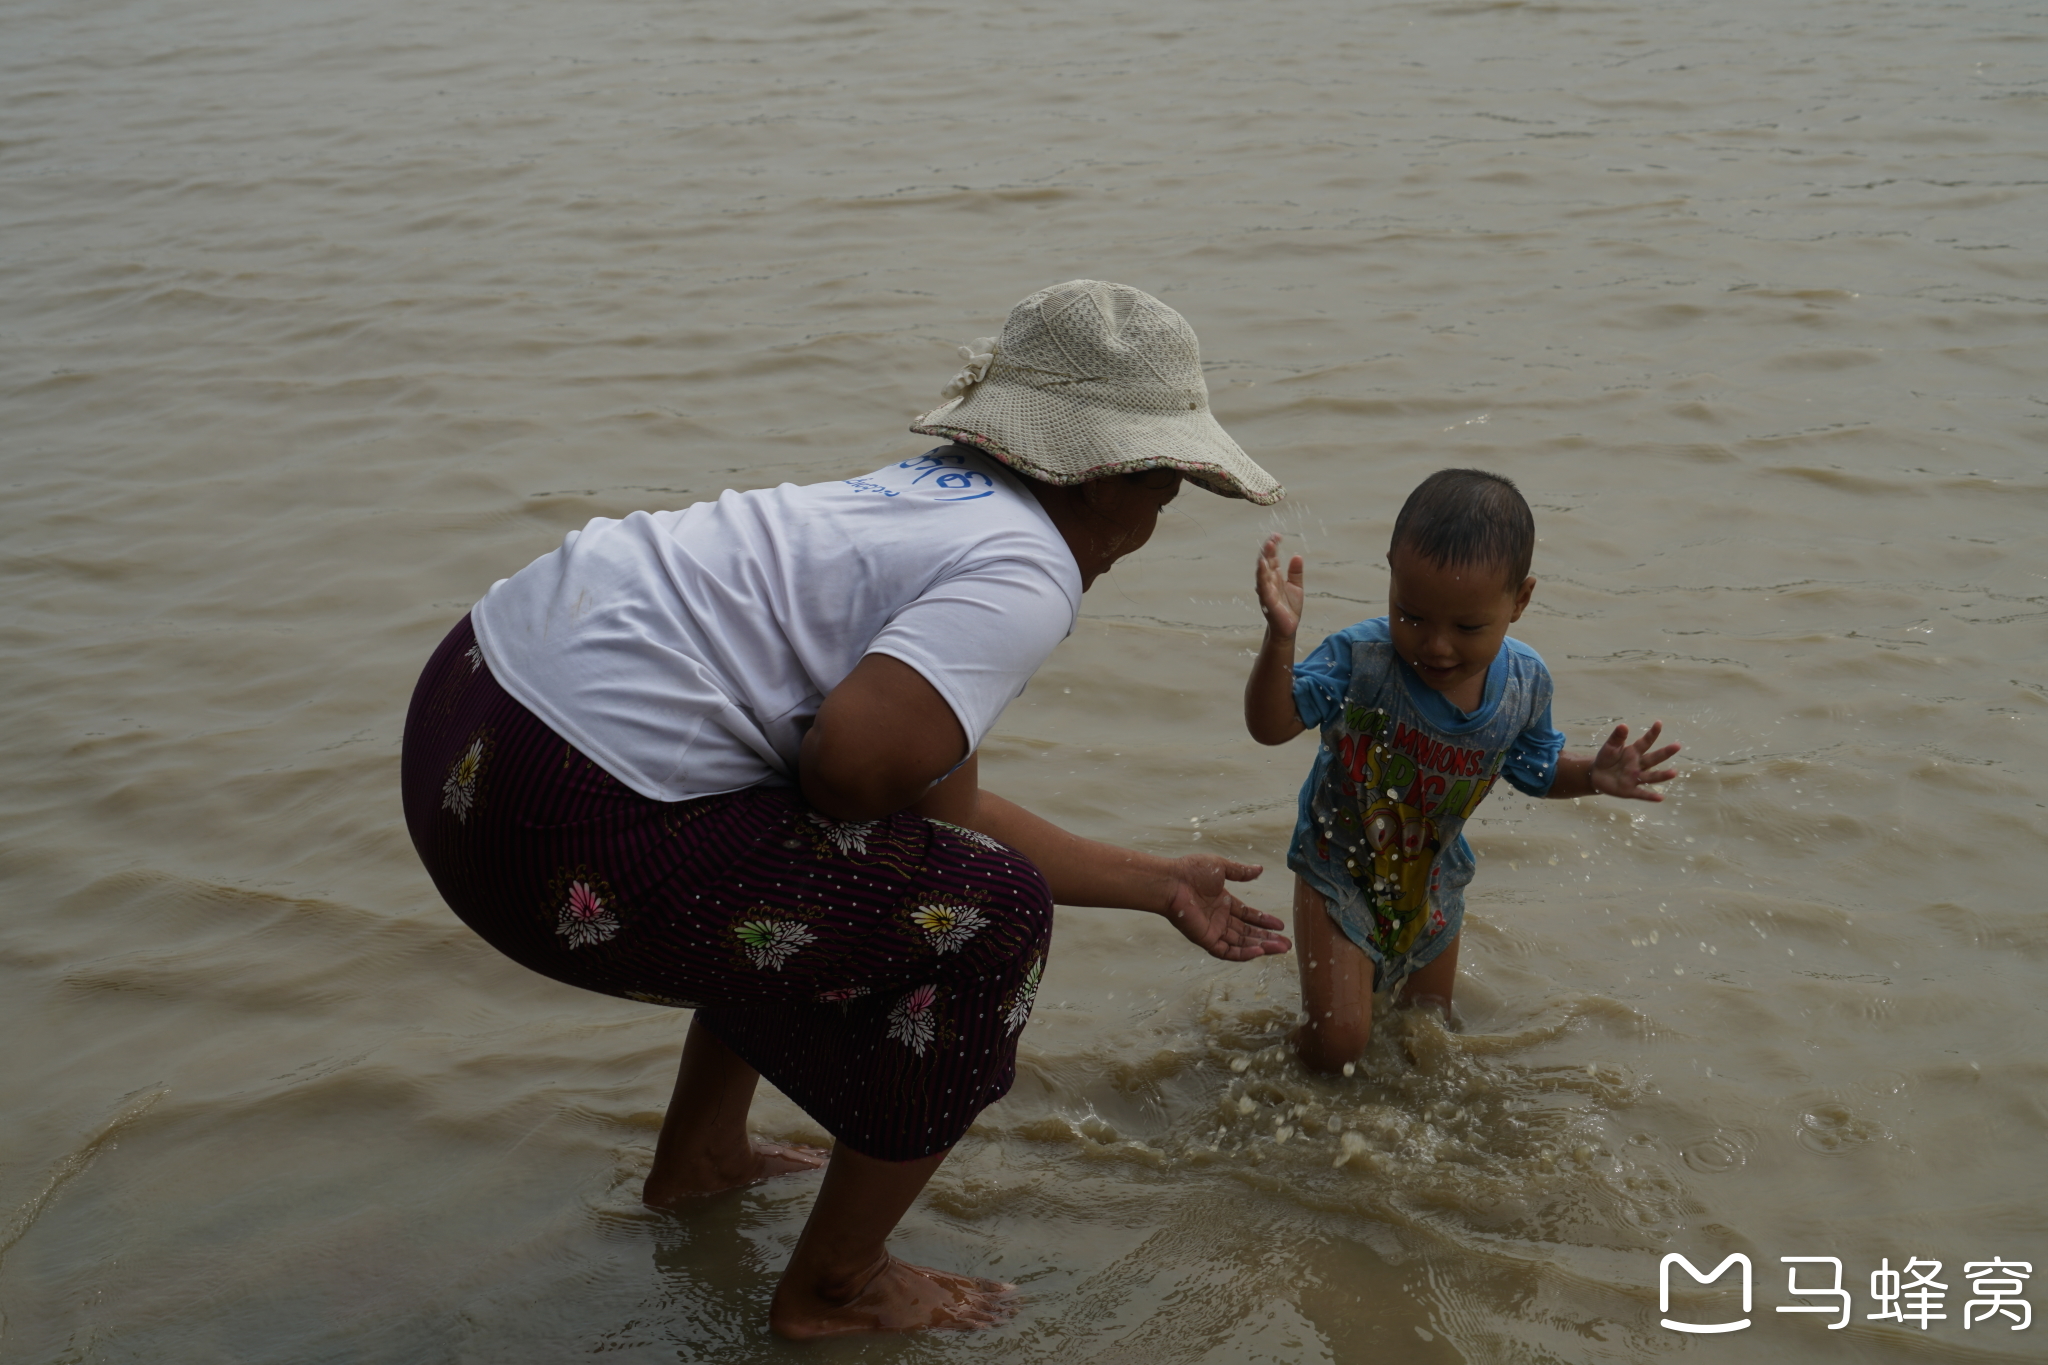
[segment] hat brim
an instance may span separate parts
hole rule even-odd
[[[910,428],[912,432],[954,440],[983,449],[1025,475],[1051,484],[1066,485],[1153,468],[1172,468],[1212,492],[1268,507],[1280,501],[1284,491],[1279,482],[1249,458],[1205,409],[1182,412],[1126,411],[1081,399],[1061,391],[1035,388],[990,376],[967,393],[921,416]]]

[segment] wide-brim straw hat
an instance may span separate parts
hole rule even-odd
[[[1137,288],[1092,280],[1075,280],[1036,292],[1012,308],[999,337],[960,349],[969,362],[946,391],[951,400],[919,418],[910,430],[978,447],[1031,478],[1061,486],[1153,468],[1172,468],[1213,492],[1267,506],[1279,502],[1283,490],[1277,481],[1244,453],[1212,417],[1194,330],[1179,313]]]

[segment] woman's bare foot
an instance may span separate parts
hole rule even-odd
[[[800,1340],[853,1334],[934,1330],[973,1330],[996,1326],[1018,1311],[1014,1285],[915,1266],[885,1255],[881,1267],[842,1297],[828,1287],[799,1288],[786,1276],[778,1286],[771,1305],[770,1326],[781,1337]]]
[[[816,1170],[826,1165],[830,1154],[826,1150],[805,1145],[751,1139],[744,1155],[726,1161],[702,1157],[675,1161],[651,1171],[643,1190],[643,1203],[658,1209],[671,1209],[703,1196],[752,1185],[779,1176]]]

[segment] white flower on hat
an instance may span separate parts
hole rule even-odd
[[[971,344],[958,347],[956,352],[967,363],[942,391],[941,397],[948,400],[964,395],[984,379],[994,358],[998,339],[994,337],[980,337]]]

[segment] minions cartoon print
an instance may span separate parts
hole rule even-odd
[[[1382,967],[1406,972],[1426,961],[1457,933],[1475,861],[1462,829],[1502,775],[1533,796],[1547,790],[1564,737],[1549,724],[1549,674],[1533,651],[1510,639],[1479,712],[1461,713],[1403,672],[1380,618],[1334,634],[1295,669],[1295,701],[1302,720],[1322,730],[1318,759],[1304,785],[1289,865],[1324,897],[1333,918]]]
[[[1435,894],[1439,889],[1438,860],[1447,843],[1438,819],[1452,823],[1453,835],[1492,787],[1502,755],[1445,743],[1413,726],[1397,721],[1384,710],[1346,707],[1336,747],[1337,769],[1331,822],[1342,831],[1341,858],[1332,858],[1327,838],[1320,851],[1326,860],[1340,863],[1370,913],[1372,945],[1389,960],[1411,952],[1423,936],[1443,930],[1447,922]]]

